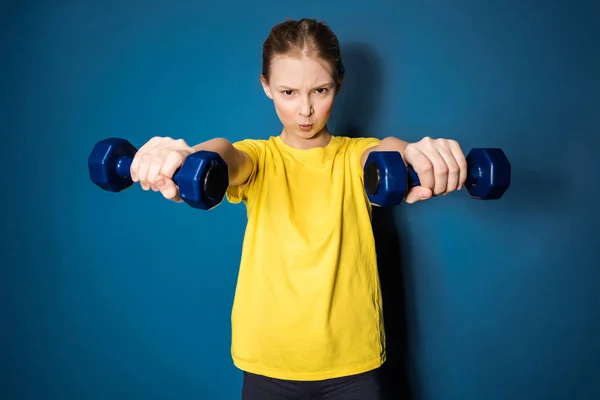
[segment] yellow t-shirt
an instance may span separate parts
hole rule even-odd
[[[231,203],[245,202],[247,210],[247,224],[232,315],[232,356],[234,364],[242,370],[281,379],[304,380],[320,380],[359,373],[379,367],[386,359],[382,303],[371,219],[372,206],[366,196],[360,159],[363,151],[381,142],[376,138],[353,138],[334,136],[325,147],[303,150],[290,147],[277,136],[266,140],[244,140],[234,143],[235,147],[247,153],[254,162],[254,169],[245,185],[228,187],[227,198]]]

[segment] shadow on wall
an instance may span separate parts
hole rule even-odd
[[[409,379],[410,366],[408,362],[409,358],[405,279],[403,272],[407,267],[406,262],[409,258],[404,250],[408,247],[402,245],[406,238],[399,236],[394,216],[393,209],[373,207],[373,226],[378,256],[379,270],[383,295],[383,302],[387,341],[387,360],[382,369],[386,399],[400,400],[418,398],[418,394],[411,385]],[[374,136],[376,116],[379,109],[383,87],[383,71],[380,57],[365,43],[351,43],[342,47],[342,55],[346,73],[345,80],[331,120],[334,134],[356,137]]]

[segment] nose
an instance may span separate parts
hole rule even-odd
[[[302,101],[301,106],[300,104],[299,114],[304,117],[308,117],[312,115],[314,112],[314,110],[310,101],[309,98],[304,98]]]

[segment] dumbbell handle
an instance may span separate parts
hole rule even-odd
[[[123,156],[118,159],[116,166],[116,171],[119,176],[123,178],[131,178],[131,166],[133,159],[127,156]],[[173,176],[173,180],[175,184],[179,186],[179,172],[181,168],[179,166],[175,172]]]

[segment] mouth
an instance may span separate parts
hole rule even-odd
[[[313,125],[314,124],[303,124],[299,125],[300,129],[304,131],[310,131],[312,129]]]

